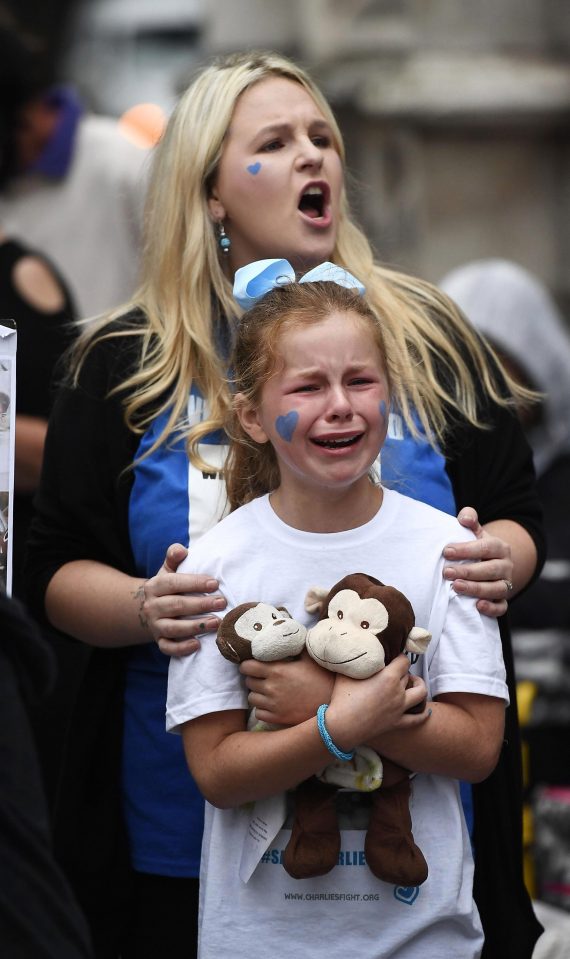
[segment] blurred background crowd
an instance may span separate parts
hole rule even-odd
[[[16,496],[14,519],[14,594],[23,595],[18,570],[40,468],[53,372],[70,336],[70,321],[92,317],[125,301],[135,288],[139,255],[141,220],[149,155],[179,94],[196,70],[215,54],[250,48],[272,48],[291,56],[308,68],[333,105],[347,143],[352,203],[381,260],[443,286],[524,383],[542,392],[543,400],[523,422],[533,447],[549,542],[548,560],[539,581],[511,606],[521,712],[525,738],[527,885],[549,915],[553,930],[570,911],[570,337],[570,9],[566,0],[294,0],[62,0],[0,4],[0,318],[15,318],[18,325]],[[35,726],[24,746],[43,755],[56,748],[63,729],[55,705],[49,722],[36,723],[27,685],[22,698]],[[68,912],[70,956],[82,955],[82,920]],[[65,655],[58,683],[69,684],[81,664],[81,651]],[[6,647],[1,650],[19,676],[30,667]],[[42,689],[50,668],[33,673]],[[21,722],[17,712],[6,721]]]
[[[570,18],[565,0],[483,0],[475,5],[462,0],[292,0],[287,5],[274,0],[116,0],[63,1],[42,4],[40,15],[55,52],[60,53],[59,70],[95,113],[119,117],[138,104],[151,103],[167,113],[195,70],[214,54],[249,48],[272,48],[296,58],[309,69],[334,105],[348,144],[354,198],[368,236],[372,237],[384,260],[435,281],[457,264],[488,255],[513,259],[536,274],[558,296],[570,299],[566,252],[570,246],[568,120],[570,105]],[[59,31],[47,11],[59,7],[70,11],[65,32]],[[20,12],[35,4],[17,3]]]

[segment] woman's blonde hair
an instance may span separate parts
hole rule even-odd
[[[350,315],[365,324],[371,333],[383,364],[391,397],[396,405],[400,405],[401,394],[404,388],[397,357],[387,357],[382,330],[382,321],[355,290],[343,287],[333,282],[320,281],[282,285],[268,293],[241,318],[232,360],[233,383],[236,392],[226,427],[232,443],[224,471],[230,509],[234,509],[277,487],[280,481],[278,462],[271,443],[256,443],[241,425],[239,411],[245,407],[259,409],[265,384],[282,367],[281,335],[292,327],[321,322],[334,313]]]
[[[91,323],[80,336],[71,357],[72,373],[75,383],[87,353],[98,339],[126,336],[125,327],[114,322],[125,310],[140,309],[144,322],[132,325],[127,334],[141,339],[137,369],[116,389],[124,396],[125,419],[130,429],[141,434],[158,414],[168,411],[165,424],[152,449],[180,430],[186,435],[190,457],[201,469],[205,465],[197,452],[200,438],[223,425],[232,399],[218,343],[223,329],[232,331],[240,311],[233,298],[231,285],[223,271],[208,203],[231,118],[239,97],[254,84],[274,75],[303,85],[329,123],[336,148],[344,162],[343,139],[328,103],[305,71],[278,53],[250,52],[221,59],[204,69],[180,100],[155,151],[146,206],[144,250],[140,285],[132,300],[117,312]],[[363,232],[351,221],[344,189],[341,198],[337,240],[332,259],[363,280],[372,309],[381,316],[388,354],[406,356],[407,404],[413,406],[429,439],[443,441],[446,427],[446,406],[460,411],[473,425],[482,426],[475,393],[478,379],[493,399],[506,403],[499,392],[480,341],[448,299],[429,284],[378,266]],[[209,416],[204,422],[191,427],[184,422],[189,390],[194,382],[206,400]],[[471,356],[471,369],[465,361],[466,353]]]

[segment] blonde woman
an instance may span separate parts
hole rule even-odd
[[[85,331],[72,358],[69,384],[60,394],[51,423],[28,572],[34,606],[56,627],[94,648],[70,736],[70,760],[62,786],[60,818],[68,866],[91,922],[99,955],[143,958],[184,948],[186,956],[195,948],[193,926],[202,823],[202,801],[186,771],[180,742],[163,731],[168,653],[187,654],[197,648],[196,636],[213,630],[225,601],[208,596],[218,585],[208,577],[175,574],[184,549],[174,548],[156,577],[168,544],[192,542],[221,517],[227,505],[221,472],[226,450],[222,428],[231,399],[226,370],[238,309],[231,292],[234,270],[255,259],[283,256],[300,272],[327,259],[347,268],[365,283],[371,305],[382,316],[387,353],[400,357],[402,409],[392,410],[391,431],[382,458],[382,481],[453,513],[467,505],[479,511],[467,510],[465,523],[476,532],[476,541],[452,546],[445,574],[459,591],[479,598],[480,612],[503,614],[507,599],[530,580],[543,551],[530,454],[486,352],[451,303],[429,285],[377,266],[365,237],[350,219],[345,193],[343,143],[329,106],[302,69],[274,54],[246,54],[209,66],[182,97],[156,150],[148,201],[143,279],[131,304]],[[489,930],[500,925],[486,907],[485,894],[513,917],[503,957],[530,955],[536,933],[519,872],[516,779],[516,719],[510,710],[509,752],[476,808],[476,832],[483,832],[479,906]],[[128,857],[109,822],[118,830],[125,817]],[[105,840],[93,844],[93,815],[94,810]],[[501,866],[504,848],[514,848],[513,866]]]

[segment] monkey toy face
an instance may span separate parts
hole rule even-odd
[[[222,655],[232,662],[239,663],[247,659],[254,659],[266,662],[279,660],[299,655],[305,646],[306,628],[291,617],[286,609],[260,602],[241,604],[224,617],[218,631],[217,644]]]
[[[363,599],[353,590],[342,590],[333,597],[328,607],[328,617],[322,620],[309,630],[306,642],[308,652],[315,661],[329,670],[356,678],[367,678],[382,669],[385,664],[385,651],[377,635],[384,630],[388,622],[388,613],[385,606],[378,600],[372,598]]]
[[[320,621],[307,632],[306,647],[312,658],[324,668],[355,678],[364,679],[379,671],[401,652],[424,652],[431,637],[427,631],[415,626],[413,609],[404,595],[397,590],[362,574],[352,574],[333,587],[324,603]]]

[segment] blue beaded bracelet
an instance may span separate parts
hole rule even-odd
[[[317,722],[319,733],[324,744],[331,754],[341,761],[350,761],[354,756],[354,751],[348,752],[344,752],[337,747],[333,741],[326,727],[325,720],[325,714],[328,708],[328,704],[323,704],[318,707],[317,714]]]

